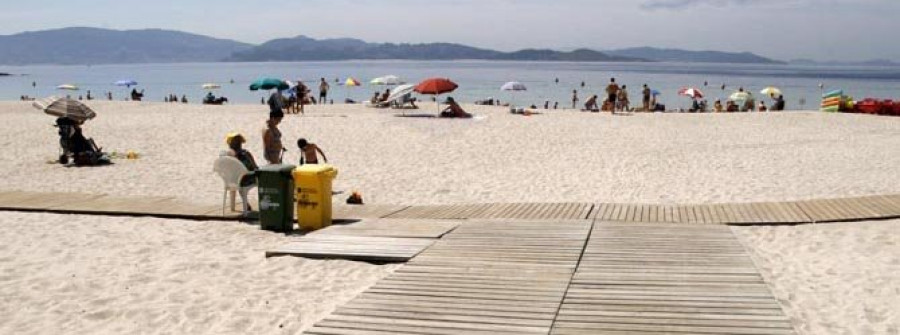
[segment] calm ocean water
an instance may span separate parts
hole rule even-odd
[[[461,86],[450,95],[465,102],[492,97],[522,105],[542,105],[545,100],[565,106],[571,106],[571,91],[576,88],[582,101],[589,94],[601,94],[610,77],[615,77],[620,84],[628,85],[633,101],[637,101],[641,85],[646,83],[663,93],[659,100],[671,108],[688,107],[689,100],[676,94],[681,87],[694,86],[704,91],[710,101],[727,96],[741,86],[756,93],[768,85],[782,88],[789,108],[817,108],[822,83],[825,90],[840,89],[857,98],[867,97],[900,99],[900,68],[865,66],[820,66],[652,63],[576,63],[464,61],[441,62],[429,61],[348,61],[341,62],[225,63],[114,65],[74,66],[0,66],[0,71],[16,74],[8,77],[0,77],[0,100],[17,100],[22,94],[36,97],[71,94],[74,98],[91,90],[93,95],[99,97],[110,91],[116,100],[122,100],[130,89],[113,85],[117,80],[134,79],[145,92],[145,101],[162,101],[167,94],[185,95],[193,103],[199,102],[206,93],[200,86],[204,83],[217,83],[223,86],[214,93],[225,96],[235,103],[257,103],[267,93],[248,91],[248,84],[259,77],[274,77],[307,82],[317,96],[316,82],[324,76],[332,85],[331,98],[338,104],[348,97],[358,101],[369,99],[374,91],[386,88],[365,84],[361,87],[344,87],[334,83],[337,77],[342,82],[349,76],[366,83],[374,77],[392,74],[412,83],[433,76],[449,77]],[[520,81],[528,87],[528,91],[518,93],[502,92],[498,88],[507,81]],[[79,91],[60,91],[55,87],[62,84],[74,84],[80,87]]]

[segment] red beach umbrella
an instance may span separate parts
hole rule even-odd
[[[454,91],[458,86],[457,84],[446,78],[431,78],[423,81],[416,86],[414,90],[418,93],[422,94],[437,95]]]
[[[415,92],[422,94],[434,95],[438,95],[451,92],[458,88],[457,84],[446,78],[429,78],[419,83],[414,89]],[[440,112],[440,101],[437,102],[438,109]]]
[[[678,94],[690,97],[694,99],[703,98],[703,92],[698,89],[691,87],[687,88],[683,88],[679,90]]]

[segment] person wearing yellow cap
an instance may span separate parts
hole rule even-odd
[[[225,140],[229,148],[227,155],[238,159],[251,173],[245,176],[241,179],[240,186],[242,189],[248,187],[254,186],[257,184],[255,173],[258,169],[257,163],[251,153],[243,148],[242,145],[246,141],[242,134],[234,132],[227,134]],[[243,201],[245,214],[251,210],[248,201],[246,192],[241,192],[241,196]]]

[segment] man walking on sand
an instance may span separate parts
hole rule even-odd
[[[321,80],[319,86],[319,103],[324,103],[324,101],[326,101],[328,90],[330,89],[330,85],[326,82],[325,78],[321,78]]]
[[[608,96],[608,102],[611,109],[614,114],[616,110],[616,106],[619,90],[620,88],[616,82],[615,78],[610,78],[610,84],[606,87],[606,92]]]

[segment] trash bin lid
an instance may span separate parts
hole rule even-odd
[[[337,169],[333,166],[329,164],[311,164],[307,165],[303,165],[295,168],[293,174],[296,176],[323,175],[328,175],[335,176],[337,173]]]
[[[293,170],[295,169],[295,165],[283,164],[270,164],[272,165],[267,165],[259,168],[258,172],[281,173],[290,175]]]

